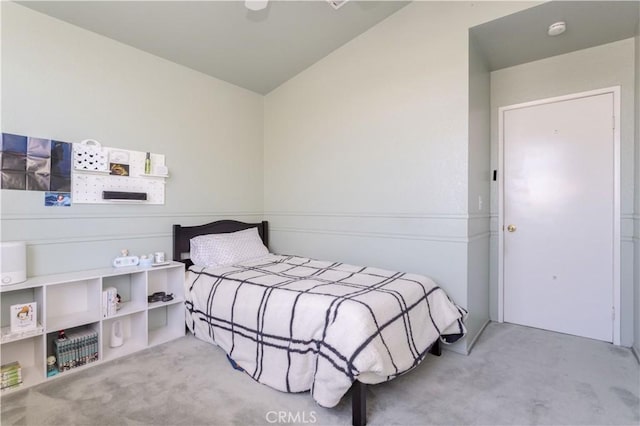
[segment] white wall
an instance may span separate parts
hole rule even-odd
[[[171,177],[166,184],[166,204],[162,206],[108,205],[74,205],[69,208],[44,208],[43,192],[2,190],[2,241],[26,240],[28,244],[28,275],[84,269],[109,265],[121,248],[129,248],[134,255],[162,249],[171,255],[171,227],[173,223],[198,224],[228,216],[245,220],[261,220],[263,195],[263,159],[262,144],[263,100],[261,96],[9,2],[2,2],[2,132],[77,142],[90,137],[106,146],[165,154]]]
[[[498,141],[497,123],[498,117],[497,108],[518,103],[607,87],[621,85],[621,237],[622,241],[621,254],[621,322],[622,326],[621,343],[629,347],[633,341],[633,238],[634,181],[634,38],[625,40],[496,71],[491,74],[492,138],[492,163],[497,169]],[[491,318],[496,320],[498,315],[497,276],[497,185],[492,185],[492,231],[491,288]]]
[[[482,328],[489,320],[489,311],[490,307],[489,296],[490,228],[489,219],[490,197],[490,149],[491,145],[490,130],[490,76],[489,67],[481,50],[477,45],[470,32],[469,59],[469,140],[468,169],[469,191],[468,208],[469,212],[468,233],[469,238],[467,262],[468,309],[474,313],[467,322],[468,327],[474,331]]]
[[[634,277],[635,306],[634,310],[635,314],[635,323],[634,346],[636,355],[640,357],[640,21],[639,19],[635,40],[635,188],[634,243],[634,268],[635,272]]]
[[[265,101],[265,217],[270,221],[272,248],[276,251],[421,273],[430,275],[461,305],[468,306],[467,271],[470,235],[469,199],[477,199],[476,191],[487,194],[486,184],[469,185],[469,157],[469,53],[468,30],[471,26],[529,7],[531,2],[413,2],[357,38],[346,44],[266,96]],[[469,320],[471,338],[477,333],[484,313],[473,311]],[[474,260],[483,255],[481,249],[470,249]]]

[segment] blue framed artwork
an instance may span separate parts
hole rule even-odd
[[[47,191],[45,194],[45,206],[50,207],[50,206],[63,207],[67,207],[71,206],[71,194],[68,192],[54,192]]]

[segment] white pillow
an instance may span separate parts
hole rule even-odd
[[[190,240],[190,247],[191,259],[194,264],[200,266],[212,267],[228,265],[244,261],[266,256],[269,252],[260,239],[257,228],[253,227],[248,229],[231,233],[215,234],[208,234],[195,237]]]

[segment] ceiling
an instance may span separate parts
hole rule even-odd
[[[220,79],[262,94],[269,92],[341,46],[408,4],[408,1],[348,1],[336,11],[325,0],[287,1],[270,0],[266,9],[259,11],[249,11],[242,0],[230,1],[91,1],[19,1],[22,5]],[[522,11],[472,28],[470,33],[485,56],[491,71],[635,36],[640,15],[640,0],[626,1],[550,1]],[[546,32],[549,25],[562,19],[567,22],[567,32],[557,37],[549,37]]]
[[[470,30],[487,60],[490,70],[500,69],[574,51],[633,37],[637,31],[637,26],[640,19],[640,0],[632,1],[551,1],[475,27]],[[565,33],[555,37],[547,36],[548,26],[558,21],[565,21],[567,26]]]
[[[259,11],[248,11],[243,1],[18,1],[22,5],[158,56],[261,94],[267,93],[406,5],[409,1],[349,1],[336,10],[326,0],[308,1],[269,1],[266,9]]]

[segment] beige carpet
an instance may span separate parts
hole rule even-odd
[[[369,387],[368,425],[638,425],[640,421],[640,368],[631,351],[601,342],[512,325],[491,323],[480,338],[470,356],[446,352],[439,358],[429,355],[426,361],[415,370],[391,382]],[[220,349],[189,336],[119,360],[97,366],[25,390],[2,396],[1,425],[255,425],[286,424],[348,425],[351,421],[350,400],[347,396],[335,409],[320,408],[308,394],[284,394],[255,382],[243,373],[233,370]]]

